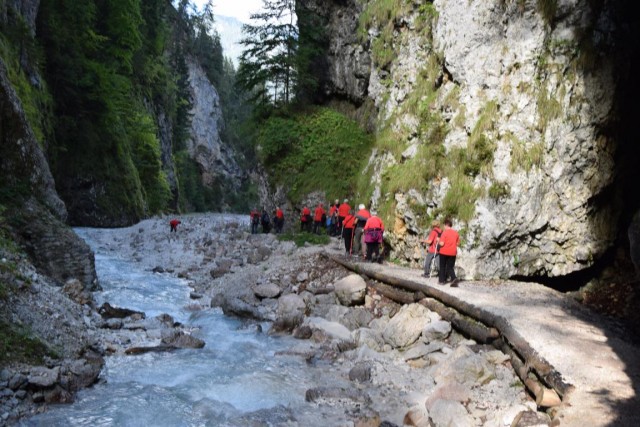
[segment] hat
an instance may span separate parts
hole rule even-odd
[[[373,216],[377,215],[377,211],[373,210],[372,211],[371,209],[370,214]]]
[[[347,203],[348,201],[349,200],[345,198],[344,201],[344,203]]]
[[[365,209],[365,205],[364,204],[360,204],[358,208],[358,209],[363,210],[361,209]]]
[[[335,202],[336,204],[339,203],[339,199],[335,199]]]

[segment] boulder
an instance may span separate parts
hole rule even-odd
[[[162,335],[161,343],[171,347],[178,348],[202,348],[205,346],[205,342],[202,340],[184,332],[185,331],[171,330],[163,330]]]
[[[329,338],[350,342],[352,341],[351,332],[343,325],[337,322],[328,321],[322,318],[316,317],[311,317],[307,320],[307,324],[314,330],[319,330],[326,334]]]
[[[108,302],[104,302],[98,310],[98,314],[99,313],[103,319],[120,318],[120,319],[128,317],[140,319],[146,318],[143,312],[112,306]]]
[[[448,359],[442,362],[432,374],[438,384],[455,382],[466,385],[482,385],[486,384],[496,377],[495,366],[490,363],[481,355],[475,353],[465,346],[460,346],[450,355]]]
[[[433,342],[428,344],[420,343],[413,346],[404,353],[403,357],[405,361],[416,359],[426,356],[432,353],[440,350],[444,347],[444,343],[440,342]]]
[[[281,331],[291,331],[302,323],[306,310],[306,304],[301,296],[294,294],[288,294],[278,299],[278,305],[276,311],[276,319],[273,326],[273,330],[276,332]]]
[[[451,332],[452,328],[450,323],[443,320],[439,320],[434,322],[428,323],[423,329],[421,338],[425,343],[429,343],[433,341],[443,340],[447,338]]]
[[[352,338],[356,345],[360,347],[365,346],[369,348],[378,352],[384,351],[385,342],[380,332],[369,328],[360,328],[352,332]]]
[[[365,299],[366,289],[366,282],[362,277],[356,274],[352,274],[342,279],[341,279],[334,284],[335,293],[339,301],[342,305],[349,306],[363,304]]]
[[[360,363],[353,367],[349,372],[349,380],[363,383],[361,382],[369,382],[371,379],[371,374],[372,370],[370,365]]]
[[[256,296],[261,299],[266,298],[277,298],[282,292],[280,288],[276,284],[270,283],[266,283],[268,284],[263,284],[253,287],[253,291]]]
[[[60,375],[60,368],[61,367],[57,366],[51,369],[44,367],[39,366],[37,367],[32,367],[27,379],[29,385],[36,388],[47,388],[51,387],[59,381]]]
[[[467,427],[476,425],[473,419],[468,413],[464,406],[460,402],[449,400],[437,400],[432,406],[429,412],[430,418],[435,427]]]
[[[62,291],[67,295],[74,301],[81,305],[90,304],[93,302],[92,294],[88,291],[78,279],[73,278],[66,281],[64,287],[63,285]]]
[[[403,306],[397,314],[393,316],[384,329],[382,334],[386,343],[396,348],[404,348],[414,343],[420,336],[429,319],[427,315],[427,309],[421,305],[416,303]]]
[[[420,427],[431,427],[429,419],[429,415],[428,411],[422,405],[417,405],[409,409],[409,410],[405,415],[403,421],[403,426]]]

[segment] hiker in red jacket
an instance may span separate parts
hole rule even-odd
[[[355,214],[357,222],[356,223],[356,227],[354,232],[353,245],[353,254],[359,256],[360,254],[364,257],[366,257],[366,245],[364,242],[364,227],[367,221],[371,216],[370,212],[366,208],[364,204],[360,204],[358,208],[358,212]]]
[[[342,237],[344,240],[345,250],[347,256],[351,255],[351,249],[353,233],[356,219],[355,216],[351,215],[350,211],[347,211],[346,215],[342,223]]]
[[[351,214],[351,208],[349,204],[348,203],[348,199],[344,199],[343,203],[338,207],[338,227],[339,229],[343,227],[343,222],[347,215]]]
[[[311,232],[311,213],[310,209],[306,206],[304,206],[302,210],[300,219],[301,223],[301,225],[300,232],[304,231]]]
[[[177,219],[173,218],[175,219],[170,220],[169,225],[170,223],[170,233],[173,232],[177,232],[177,226],[182,222]]]
[[[313,233],[315,234],[319,234],[318,231],[325,225],[323,225],[326,218],[326,212],[322,204],[323,203],[319,203],[314,212]]]
[[[254,207],[250,214],[251,230],[251,234],[257,234],[258,232],[258,226],[260,222],[260,212]]]
[[[380,245],[383,241],[384,225],[381,219],[377,215],[375,211],[371,211],[371,217],[366,222],[364,229],[365,242],[367,246],[366,259],[371,262],[376,262],[382,263],[383,256],[380,255]],[[375,253],[375,259],[373,256]]]
[[[284,223],[284,215],[282,210],[278,207],[277,206],[275,212],[274,223],[275,231],[277,234],[282,233],[282,231]]]
[[[452,228],[452,221],[447,218],[444,222],[445,228],[440,237],[438,245],[440,246],[440,250],[439,254],[440,260],[439,284],[444,286],[447,282],[447,278],[451,280],[451,287],[457,287],[458,281],[454,270],[457,252],[457,247],[459,243],[459,235],[457,231]]]
[[[424,270],[423,277],[429,277],[432,269],[432,263],[437,267],[439,260],[439,250],[438,241],[442,233],[440,226],[440,222],[437,220],[433,220],[431,224],[432,229],[427,239],[422,241],[422,243],[426,244],[428,248],[427,250],[427,254],[424,265]]]

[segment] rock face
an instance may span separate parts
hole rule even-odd
[[[631,81],[625,79],[634,47],[627,42],[622,7],[611,2],[597,6],[585,0],[559,1],[554,10],[544,12],[537,2],[507,2],[496,0],[469,3],[452,0],[436,0],[431,4],[413,3],[395,7],[387,15],[374,12],[383,7],[377,2],[302,0],[302,7],[316,11],[326,22],[325,32],[329,38],[322,92],[331,102],[348,100],[359,110],[367,109],[369,100],[378,108],[377,129],[389,131],[401,154],[391,155],[388,150],[374,151],[368,167],[376,183],[370,203],[376,208],[392,200],[386,237],[396,257],[418,262],[421,253],[416,249],[429,218],[453,215],[455,228],[463,230],[464,240],[457,262],[461,277],[561,276],[590,267],[610,248],[621,230],[626,230],[628,220],[619,214],[637,205],[637,196],[623,198],[620,176],[628,176],[615,152],[638,152],[624,148],[625,125],[617,122],[617,111],[624,103],[617,94]],[[413,183],[397,190],[386,185],[381,176],[391,167],[397,169],[419,165]]]
[[[66,208],[56,193],[53,180],[44,155],[37,142],[28,124],[20,103],[7,78],[4,65],[0,59],[0,117],[3,154],[0,160],[0,175],[4,187],[16,193],[4,203],[9,203],[7,216],[18,234],[20,242],[30,255],[36,266],[62,284],[69,278],[75,278],[81,281],[83,285],[91,291],[97,285],[93,254],[89,247],[80,239],[63,223],[66,218]]]
[[[238,165],[235,159],[236,153],[227,145],[222,142],[220,134],[224,125],[220,100],[217,90],[210,82],[200,64],[192,59],[187,61],[189,76],[189,82],[193,106],[191,112],[191,137],[187,143],[190,157],[194,159],[199,166],[203,184],[209,187],[215,184],[223,183],[231,190],[238,190],[245,175]]]

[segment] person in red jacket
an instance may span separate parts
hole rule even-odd
[[[360,204],[358,208],[359,210],[355,214],[357,222],[356,223],[356,227],[354,232],[353,245],[353,252],[356,256],[361,254],[366,258],[366,246],[364,243],[364,228],[366,221],[370,218],[371,214],[366,208],[364,204]]]
[[[319,232],[318,231],[325,225],[323,225],[326,218],[326,212],[322,204],[323,203],[319,203],[314,212],[313,233],[315,234],[319,234]]]
[[[301,232],[304,231],[311,232],[311,213],[310,209],[306,206],[304,206],[302,210],[301,215],[300,222],[301,220]]]
[[[426,240],[423,240],[422,243],[424,243],[428,246],[426,259],[425,260],[423,277],[430,277],[431,272],[432,268],[432,263],[434,264],[439,262],[439,249],[438,242],[440,237],[442,233],[440,226],[440,222],[437,220],[433,220],[431,224],[432,228]]]
[[[459,235],[457,231],[452,228],[452,222],[448,217],[444,222],[445,228],[440,237],[438,244],[440,248],[439,256],[440,258],[439,283],[440,285],[444,285],[447,283],[447,279],[451,279],[451,287],[457,287],[458,281],[454,271],[457,252],[457,247],[459,244]]]
[[[170,233],[173,232],[177,232],[177,226],[182,222],[177,219],[173,218],[175,219],[170,220],[169,225],[170,223]]]
[[[284,223],[284,215],[282,210],[278,207],[276,207],[274,219],[274,223],[275,231],[277,234],[282,233],[282,231]]]
[[[356,220],[355,216],[351,215],[351,211],[347,211],[346,215],[342,223],[342,237],[344,240],[345,250],[347,256],[351,255],[351,248],[352,242],[353,232],[355,225]]]
[[[251,232],[251,234],[257,234],[258,232],[258,226],[260,222],[260,212],[255,207],[251,210],[250,214]]]
[[[343,226],[343,222],[347,215],[351,214],[351,208],[349,204],[348,203],[348,199],[344,199],[343,203],[338,207],[338,227],[340,230]]]
[[[376,262],[382,263],[383,256],[380,255],[380,245],[383,241],[384,225],[381,219],[377,215],[375,211],[371,211],[371,217],[366,222],[364,228],[364,238],[367,246],[366,259],[371,262]],[[373,256],[375,253],[375,259]]]

